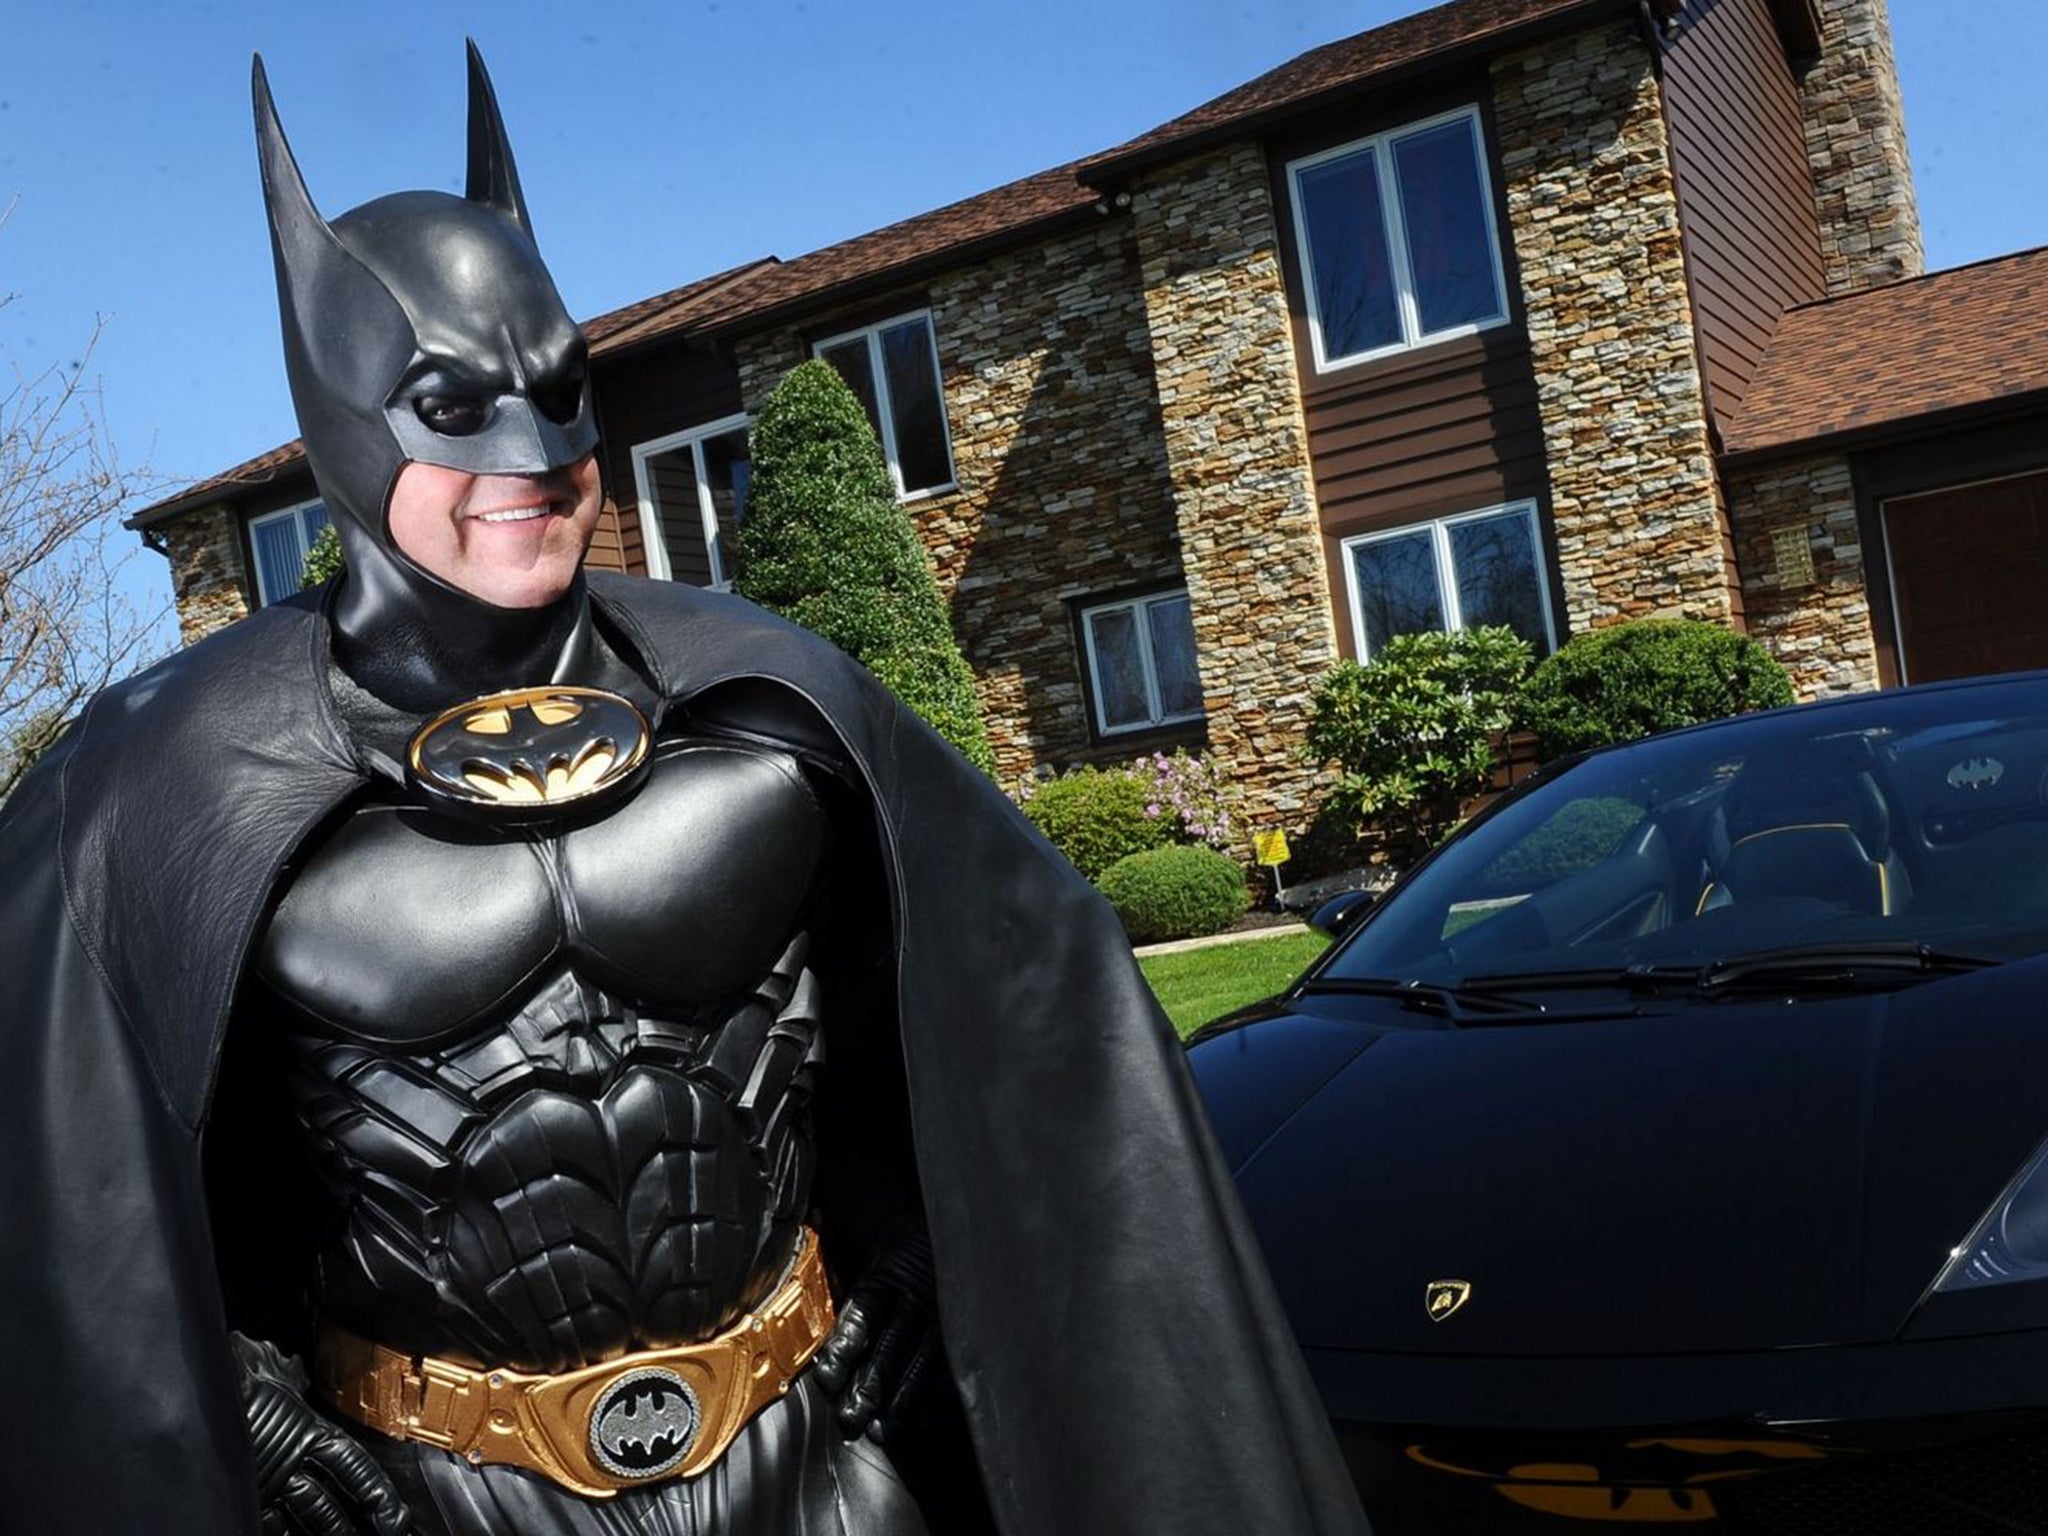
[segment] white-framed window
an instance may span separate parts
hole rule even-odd
[[[1097,733],[1105,736],[1200,719],[1205,715],[1188,596],[1182,589],[1084,607],[1080,613]]]
[[[266,606],[297,593],[303,585],[305,560],[315,538],[331,521],[321,500],[315,499],[252,518],[247,525],[253,559],[258,607]]]
[[[632,458],[643,543],[650,576],[724,590],[730,588],[738,524],[744,512],[750,476],[746,415],[741,414],[709,422],[633,447]]]
[[[1521,501],[1346,539],[1341,546],[1358,660],[1365,663],[1393,635],[1504,624],[1528,641],[1540,658],[1555,648],[1555,631],[1534,501]]]
[[[860,400],[878,436],[900,500],[952,489],[955,483],[936,342],[929,310],[900,315],[816,342],[812,353],[834,367]]]
[[[1500,246],[1478,110],[1467,107],[1294,161],[1286,168],[1316,367],[1322,371],[1490,328],[1508,319]]]

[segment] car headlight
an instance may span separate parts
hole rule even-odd
[[[2044,1142],[2021,1168],[1962,1244],[1955,1248],[1932,1289],[1935,1293],[1964,1290],[2018,1281],[2048,1278],[2048,1142]]]

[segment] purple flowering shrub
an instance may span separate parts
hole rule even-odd
[[[1180,750],[1141,757],[1126,767],[1082,767],[1048,780],[1026,780],[1015,795],[1026,816],[1090,880],[1098,879],[1110,865],[1131,854],[1178,844],[1194,844],[1227,851],[1233,831],[1226,791],[1214,768],[1197,756]]]
[[[1127,771],[1146,785],[1148,797],[1145,809],[1148,817],[1164,820],[1175,829],[1175,841],[1208,846],[1223,852],[1231,847],[1232,827],[1224,786],[1212,763],[1181,748],[1170,754],[1159,752],[1137,759]]]

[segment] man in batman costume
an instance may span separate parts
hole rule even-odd
[[[494,99],[472,49],[468,195],[399,193],[325,222],[308,199],[257,71],[258,140],[278,266],[288,373],[314,474],[347,549],[347,574],[105,692],[0,810],[0,928],[10,969],[0,1089],[0,1529],[10,1532],[617,1533],[903,1536],[929,1528],[882,1451],[855,1431],[910,1403],[935,1348],[918,1330],[935,1304],[948,1380],[930,1395],[965,1413],[979,1485],[928,1522],[949,1535],[990,1519],[1003,1533],[1360,1533],[1365,1525],[1179,1056],[1110,912],[991,786],[839,651],[727,595],[580,571],[597,492],[584,346],[537,255]],[[940,1500],[966,1457],[927,1453]]]

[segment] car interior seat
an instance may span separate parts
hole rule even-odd
[[[1887,916],[1901,910],[1911,896],[1911,880],[1892,838],[1890,808],[1868,768],[1853,769],[1794,760],[1753,777],[1747,773],[1731,787],[1730,801],[1708,832],[1710,871],[1694,908],[1695,916],[1740,902],[1779,899],[1820,900],[1868,915]]]

